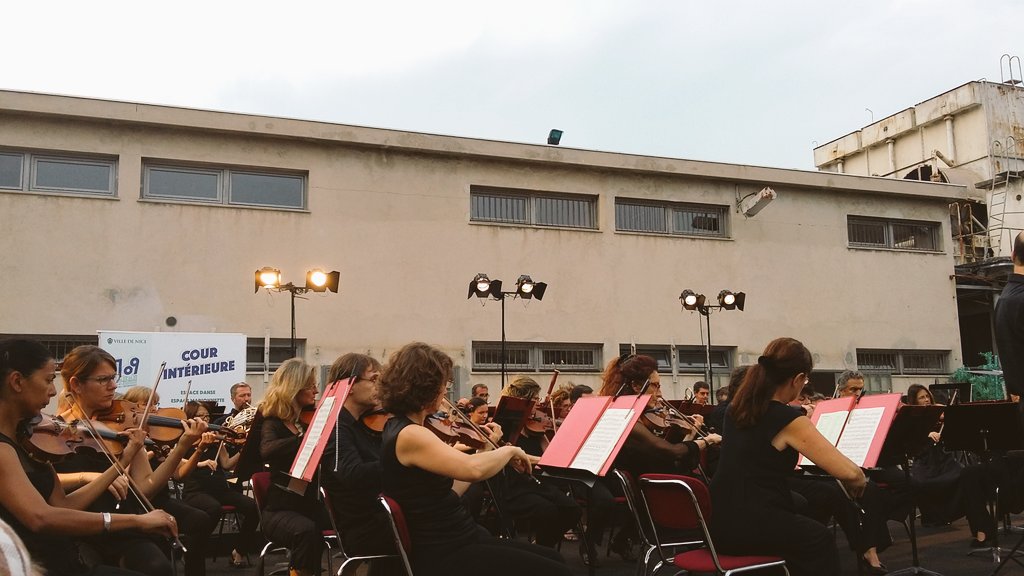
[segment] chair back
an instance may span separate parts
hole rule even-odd
[[[411,554],[412,545],[407,523],[403,512],[399,504],[391,498],[385,495],[380,495],[379,500],[387,513],[390,521],[394,538],[395,546],[402,560],[408,576],[413,576],[409,555]]]
[[[616,468],[612,470],[613,476],[619,481],[628,507],[637,525],[645,547],[651,548],[656,546],[656,538],[650,516],[640,500],[636,484],[632,474],[624,470]]]
[[[257,505],[257,509],[261,511],[266,504],[266,500],[270,485],[271,472],[267,471],[261,471],[252,474],[250,482],[252,487],[254,499]]]
[[[725,572],[722,568],[710,534],[708,523],[711,512],[710,494],[706,484],[699,479],[680,475],[660,474],[645,474],[640,477],[640,498],[649,512],[654,526],[675,530],[692,530],[700,528],[704,535],[706,548],[710,553],[719,572]]]

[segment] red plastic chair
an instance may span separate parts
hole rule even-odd
[[[379,500],[389,517],[392,528],[396,550],[398,551],[406,571],[407,576],[414,576],[409,559],[412,545],[407,523],[403,512],[397,502],[385,495],[380,495]]]
[[[698,479],[684,476],[656,474],[647,474],[640,477],[640,497],[651,518],[657,547],[661,546],[658,534],[658,528],[674,530],[694,530],[698,528],[703,532],[705,547],[677,554],[672,561],[675,566],[689,572],[714,573],[725,576],[736,573],[779,567],[789,574],[783,559],[775,556],[736,556],[720,554],[716,551],[708,527],[712,512],[710,494],[706,485]]]

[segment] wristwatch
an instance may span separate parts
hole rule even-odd
[[[102,512],[103,524],[103,532],[109,532],[111,528],[111,513],[107,512]]]

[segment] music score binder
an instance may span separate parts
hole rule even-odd
[[[286,488],[290,491],[303,495],[308,484],[312,479],[344,403],[351,388],[353,378],[333,382],[327,386],[319,401],[311,423],[303,435],[299,449],[288,473],[289,482]]]
[[[603,396],[582,397],[576,403],[550,442],[539,463],[544,472],[551,475],[583,479],[606,475],[629,433],[643,413],[649,400],[649,395],[614,397]]]
[[[815,406],[812,421],[819,432],[845,456],[862,468],[876,468],[887,435],[901,403],[901,394],[878,394],[860,397],[839,398],[820,402]],[[805,456],[801,456],[799,466],[814,466],[813,462]]]

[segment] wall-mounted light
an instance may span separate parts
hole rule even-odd
[[[750,194],[737,201],[737,209],[749,218],[753,217],[761,211],[777,197],[777,193],[770,187],[765,187],[758,192]]]
[[[562,130],[552,129],[549,133],[547,141],[547,144],[552,145],[559,145],[563,132]]]

